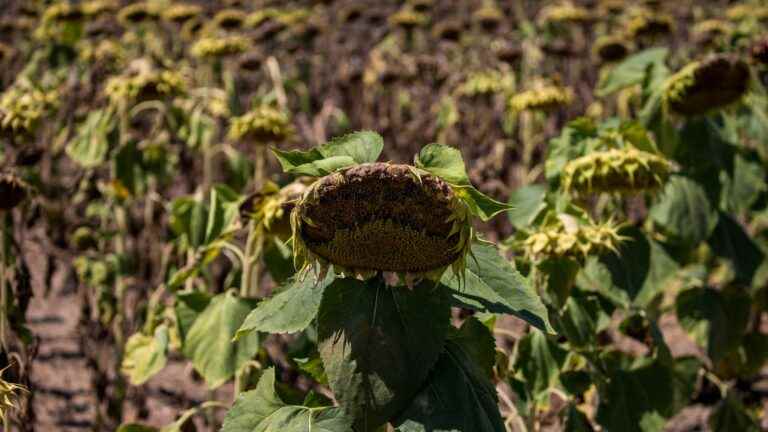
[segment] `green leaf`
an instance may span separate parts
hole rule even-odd
[[[597,421],[607,430],[633,432],[659,432],[663,430],[666,421],[687,405],[695,388],[700,363],[694,358],[683,358],[676,360],[671,366],[659,361],[645,361],[630,369],[619,369],[612,372],[604,392],[600,392],[600,402],[596,416]]]
[[[750,413],[745,408],[733,391],[729,391],[725,399],[720,402],[717,407],[710,415],[708,423],[711,430],[719,432],[757,432],[761,430],[759,425]]]
[[[68,156],[84,168],[94,168],[99,166],[105,162],[109,148],[109,135],[114,129],[115,124],[113,110],[104,109],[100,110],[91,111],[83,124],[79,126],[76,137],[67,145],[66,152]]]
[[[470,182],[465,168],[465,164],[460,151],[456,148],[445,145],[433,143],[423,147],[419,154],[415,157],[415,166],[441,178],[451,184],[461,186],[469,186]]]
[[[511,205],[499,202],[485,195],[481,192],[471,186],[455,186],[454,191],[461,200],[466,203],[469,209],[472,214],[479,217],[484,221],[488,221],[500,212],[506,211],[512,209]]]
[[[449,326],[450,308],[447,294],[440,285],[424,282],[410,290],[403,287],[390,288],[377,278],[366,283],[353,279],[338,279],[327,288],[321,304],[318,320],[318,347],[331,388],[340,404],[355,418],[356,428],[361,431],[372,431],[408,406],[412,398],[421,388],[442,350]]]
[[[468,308],[485,312],[511,314],[544,331],[551,332],[552,328],[549,321],[546,307],[525,278],[503,257],[499,253],[496,247],[490,244],[479,242],[472,245],[471,255],[467,257],[467,267],[463,278],[459,278],[449,269],[440,281],[449,288],[455,306]]]
[[[323,176],[343,168],[358,164],[376,161],[383,149],[383,138],[375,132],[367,131],[361,131],[338,137],[327,143],[307,151],[294,150],[290,151],[284,151],[277,149],[272,150],[285,172],[298,175]]]
[[[628,57],[608,72],[598,85],[596,93],[599,97],[604,97],[608,95],[624,88],[643,83],[650,68],[655,65],[662,65],[669,53],[669,48],[650,48]]]
[[[469,345],[479,343],[465,338],[460,341],[449,339],[443,352],[430,375],[428,382],[403,414],[399,416],[395,422],[398,432],[457,432],[461,431],[484,432],[505,432],[505,427],[497,406],[496,389],[478,365],[472,360],[472,353],[480,350],[493,351],[493,345],[484,344],[474,348]]]
[[[550,391],[560,385],[559,376],[568,352],[558,344],[553,337],[540,332],[531,332],[518,341],[517,355],[513,369],[519,372],[524,379],[526,387],[536,400],[547,400]]]
[[[330,271],[322,281],[318,281],[310,275],[300,278],[295,278],[290,281],[287,288],[271,298],[259,303],[255,309],[250,312],[236,334],[235,339],[238,339],[255,331],[270,333],[291,333],[304,330],[314,319],[318,312],[323,295],[326,289],[334,280],[334,275]]]
[[[676,312],[680,325],[701,346],[705,348],[710,358],[716,363],[739,346],[749,321],[751,302],[749,296],[744,293],[734,290],[724,292],[709,288],[693,288],[679,293],[676,302]]]
[[[717,225],[708,242],[713,252],[718,256],[727,259],[735,271],[737,281],[749,285],[752,281],[765,256],[758,246],[753,242],[751,237],[738,222],[729,215],[721,212],[719,216]]]
[[[556,189],[563,169],[567,163],[571,160],[585,155],[586,150],[587,138],[593,138],[597,136],[598,130],[593,119],[582,117],[568,122],[562,130],[560,135],[549,140],[547,148],[547,157],[545,163],[545,173],[547,180],[554,189]]]
[[[768,186],[766,183],[766,172],[762,165],[757,161],[752,161],[737,153],[733,160],[733,168],[730,175],[726,172],[721,173],[721,181],[722,185],[720,203],[720,208],[725,211],[738,213],[746,211],[755,203],[760,196],[768,190]]]
[[[643,307],[651,303],[673,281],[679,266],[666,252],[662,246],[648,237],[637,227],[628,227],[621,230],[619,234],[628,238],[620,245],[618,254],[605,254],[598,260],[589,260],[577,279],[578,286],[585,290],[596,292],[604,295],[618,306],[627,307],[634,304]]]
[[[570,296],[566,302],[560,322],[563,333],[573,347],[582,348],[588,348],[593,346],[597,346],[597,335],[601,326],[601,321],[609,320],[609,318],[602,309],[598,299],[593,296],[586,297],[580,296]]]
[[[275,371],[272,367],[263,373],[255,390],[249,391],[239,395],[233,406],[227,414],[220,432],[345,432],[351,430],[351,419],[347,418],[340,408],[326,407],[312,408],[303,406],[289,405],[282,401],[275,391]]]
[[[177,292],[174,307],[180,338],[185,339],[193,323],[206,308],[210,302],[212,296],[206,293],[198,291],[190,291],[188,292]]]
[[[454,331],[449,335],[449,339],[455,341],[464,348],[468,355],[475,363],[480,370],[483,371],[488,379],[493,379],[493,369],[496,359],[495,344],[495,340],[489,328],[474,317],[469,317],[464,322],[458,331]]]
[[[159,325],[155,330],[154,335],[151,336],[140,333],[133,334],[126,342],[125,351],[121,367],[122,373],[128,376],[130,382],[134,385],[140,385],[144,383],[161,370],[166,365],[167,359],[166,354],[169,342],[168,326],[164,325]]]
[[[211,189],[208,213],[206,220],[205,237],[204,244],[209,245],[230,230],[237,218],[241,201],[241,197],[236,193],[224,185],[216,185]]]
[[[662,232],[672,240],[690,246],[694,246],[707,239],[717,224],[718,213],[712,207],[703,188],[693,180],[680,176],[674,176],[669,179],[662,193],[659,201],[650,209],[649,216]]]
[[[183,341],[182,350],[185,356],[191,360],[196,371],[201,374],[210,388],[216,388],[228,380],[248,361],[258,352],[260,339],[258,333],[254,333],[241,338],[233,344],[232,339],[254,305],[253,301],[237,298],[231,291],[217,295],[213,298],[202,313],[195,319]]]
[[[570,403],[567,408],[565,419],[564,432],[593,432],[594,430],[587,416],[576,407],[574,403]]]
[[[545,198],[547,191],[547,186],[544,184],[535,184],[522,187],[512,192],[508,201],[511,208],[507,214],[513,226],[518,229],[523,229],[527,227],[532,223],[534,218],[546,207]]]

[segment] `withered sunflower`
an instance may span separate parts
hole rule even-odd
[[[745,61],[739,58],[727,55],[716,55],[699,62],[694,62],[686,66],[667,80],[663,96],[664,105],[671,111],[684,116],[696,116],[720,109],[737,101],[745,94],[748,88],[750,76],[749,67]]]
[[[16,207],[27,198],[29,187],[20,178],[13,174],[7,173],[0,173],[0,211],[7,211]]]

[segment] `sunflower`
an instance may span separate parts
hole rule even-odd
[[[573,99],[573,94],[570,88],[553,85],[545,85],[541,84],[532,89],[511,96],[508,103],[509,107],[512,112],[520,112],[528,110],[537,111],[551,111],[570,104]]]
[[[750,76],[749,67],[745,61],[739,58],[727,55],[716,55],[699,62],[690,63],[666,81],[663,97],[664,104],[671,111],[684,116],[693,116],[705,114],[720,109],[737,101],[747,92]]]
[[[29,192],[29,188],[24,181],[15,175],[10,173],[0,173],[0,211],[7,211],[12,209],[17,206],[27,198]]]
[[[603,223],[597,223],[588,219],[581,220],[569,214],[561,214],[554,217],[549,216],[544,223],[530,232],[520,241],[514,243],[515,247],[523,252],[526,258],[536,263],[548,259],[568,258],[580,261],[591,255],[600,255],[610,251],[617,253],[619,244],[626,238],[618,234],[621,226],[610,220]]]
[[[249,139],[262,143],[281,141],[290,136],[293,132],[289,115],[283,111],[270,105],[261,105],[256,108],[240,116],[232,118],[230,122],[230,126],[228,134],[229,138],[234,140]]]

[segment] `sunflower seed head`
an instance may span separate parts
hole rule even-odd
[[[691,63],[668,79],[663,96],[663,101],[666,107],[673,112],[685,116],[696,116],[720,109],[737,101],[745,94],[748,88],[750,74],[748,64],[741,59],[726,55],[716,55],[702,61]]]
[[[673,169],[672,163],[661,156],[652,153],[639,150],[633,147],[627,147],[619,149],[615,148],[602,151],[597,151],[573,160],[566,164],[563,171],[562,188],[572,194],[585,194],[599,192],[635,193],[655,190],[662,186]]]

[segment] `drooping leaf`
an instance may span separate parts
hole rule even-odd
[[[235,336],[238,339],[254,331],[269,333],[291,333],[303,330],[312,322],[317,314],[325,289],[334,281],[334,275],[330,271],[323,280],[319,281],[310,275],[302,278],[295,278],[290,281],[287,288],[269,299],[261,302],[248,315]]]
[[[327,288],[321,304],[318,320],[318,347],[330,385],[337,399],[355,419],[356,428],[361,431],[373,431],[408,406],[425,381],[443,348],[449,325],[450,306],[447,294],[442,286],[424,282],[410,290],[403,287],[386,287],[378,278],[365,282],[352,279],[338,279]]]
[[[433,143],[423,147],[419,154],[415,157],[415,166],[431,173],[454,185],[466,186],[470,184],[463,158],[459,149],[445,145]]]
[[[472,353],[481,352],[493,352],[493,345],[481,340],[465,339],[448,339],[445,350],[432,371],[426,384],[402,415],[395,421],[397,432],[453,432],[462,431],[485,432],[504,432],[505,428],[497,406],[496,389],[480,367],[473,360]]]
[[[115,126],[114,113],[108,109],[90,111],[85,121],[78,129],[77,136],[66,146],[66,152],[68,156],[84,168],[94,168],[99,166],[105,162],[108,153],[110,141],[109,137]]]
[[[598,85],[597,95],[603,97],[627,87],[643,83],[650,68],[655,65],[659,64],[663,64],[669,52],[669,48],[650,48],[628,57],[608,72]]]
[[[256,389],[240,394],[231,410],[227,414],[220,432],[346,432],[351,431],[351,419],[344,414],[341,408],[327,407],[310,407],[294,405],[289,405],[282,401],[275,390],[275,369],[269,368],[262,375]]]
[[[703,188],[693,180],[680,176],[672,176],[666,185],[659,200],[650,210],[649,216],[662,232],[672,240],[690,246],[694,246],[707,239],[717,224],[717,213],[711,205]]]
[[[510,210],[512,207],[508,204],[497,201],[487,196],[470,185],[471,186],[458,186],[453,188],[459,198],[466,203],[471,213],[484,221],[488,221],[496,215],[504,211]]]
[[[688,332],[697,343],[705,349],[712,360],[716,362],[738,347],[746,330],[749,319],[749,313],[751,305],[749,296],[734,289],[724,292],[711,288],[694,288],[681,292],[678,296],[676,302],[676,311],[681,327]]]
[[[167,359],[166,354],[169,342],[168,326],[164,325],[159,325],[152,336],[139,333],[134,334],[127,340],[121,368],[122,373],[128,376],[130,382],[134,385],[140,385],[144,383],[161,370],[166,365]]]
[[[209,208],[208,215],[206,220],[205,237],[204,244],[210,244],[229,231],[237,218],[241,199],[239,195],[224,185],[214,185],[210,193]]]
[[[512,314],[543,331],[552,331],[546,307],[525,278],[503,257],[499,253],[496,247],[492,245],[479,242],[472,245],[471,255],[467,257],[467,266],[463,280],[449,270],[440,281],[450,289],[454,305],[486,312]]]
[[[496,356],[495,347],[495,340],[490,329],[474,317],[470,317],[464,321],[458,331],[452,331],[449,335],[449,339],[457,342],[467,353],[479,369],[485,373],[488,379],[492,379]]]
[[[248,361],[258,352],[260,339],[259,333],[252,333],[241,338],[236,342],[232,342],[233,337],[249,312],[255,306],[255,302],[236,297],[231,290],[216,296],[210,301],[205,309],[193,322],[183,341],[182,350],[185,356],[191,360],[195,369],[203,377],[210,388],[216,388],[228,380]]]

